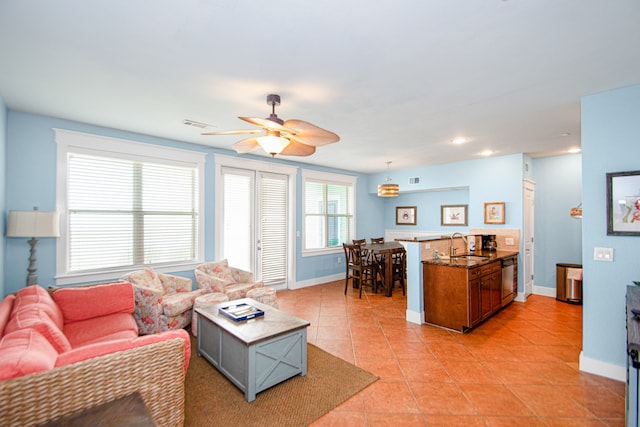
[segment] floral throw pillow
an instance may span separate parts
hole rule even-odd
[[[207,274],[209,274],[222,280],[227,284],[235,283],[235,279],[230,268],[228,264],[228,259],[223,259],[225,260],[215,262],[207,263],[206,269]]]
[[[128,274],[122,277],[122,279],[127,281],[135,286],[137,285],[159,290],[163,290],[162,284],[157,274],[153,269],[149,268],[145,268],[144,270],[139,270]]]

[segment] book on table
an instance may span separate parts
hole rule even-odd
[[[244,303],[239,304],[234,304],[219,308],[219,312],[225,316],[235,321],[242,321],[260,317],[264,315],[264,311],[258,308],[251,305]]]

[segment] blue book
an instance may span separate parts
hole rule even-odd
[[[258,308],[245,303],[241,303],[219,308],[219,312],[225,316],[237,322],[257,318],[264,316],[264,312]]]

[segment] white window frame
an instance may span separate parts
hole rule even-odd
[[[327,184],[332,184],[350,186],[352,190],[352,196],[350,202],[350,210],[353,216],[353,225],[352,236],[356,236],[356,214],[357,176],[346,175],[319,171],[306,169],[303,169],[301,174],[302,176],[302,204],[301,208],[302,222],[302,238],[301,242],[305,241],[305,235],[306,231],[304,227],[305,222],[304,218],[305,214],[304,207],[306,184],[307,181],[319,182]],[[340,253],[344,253],[342,246],[327,248],[309,249],[305,249],[304,244],[302,242],[302,257]]]
[[[197,165],[198,181],[199,214],[198,221],[198,241],[196,245],[196,258],[191,262],[168,263],[158,267],[154,266],[155,270],[160,272],[185,271],[193,269],[204,260],[204,249],[205,207],[204,198],[206,153],[168,147],[61,129],[53,128],[57,145],[57,165],[56,200],[57,210],[60,214],[60,235],[56,243],[56,284],[63,285],[109,280],[113,280],[121,275],[131,271],[131,268],[123,269],[107,269],[103,272],[79,273],[71,273],[67,271],[68,237],[67,204],[68,152],[81,153],[107,157],[141,161],[158,162],[180,166],[190,166]]]

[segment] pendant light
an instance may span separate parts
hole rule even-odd
[[[399,192],[399,188],[398,184],[391,183],[391,179],[389,175],[389,165],[393,162],[387,161],[386,164],[387,164],[388,174],[387,178],[385,181],[385,183],[378,186],[378,197],[397,197]]]

